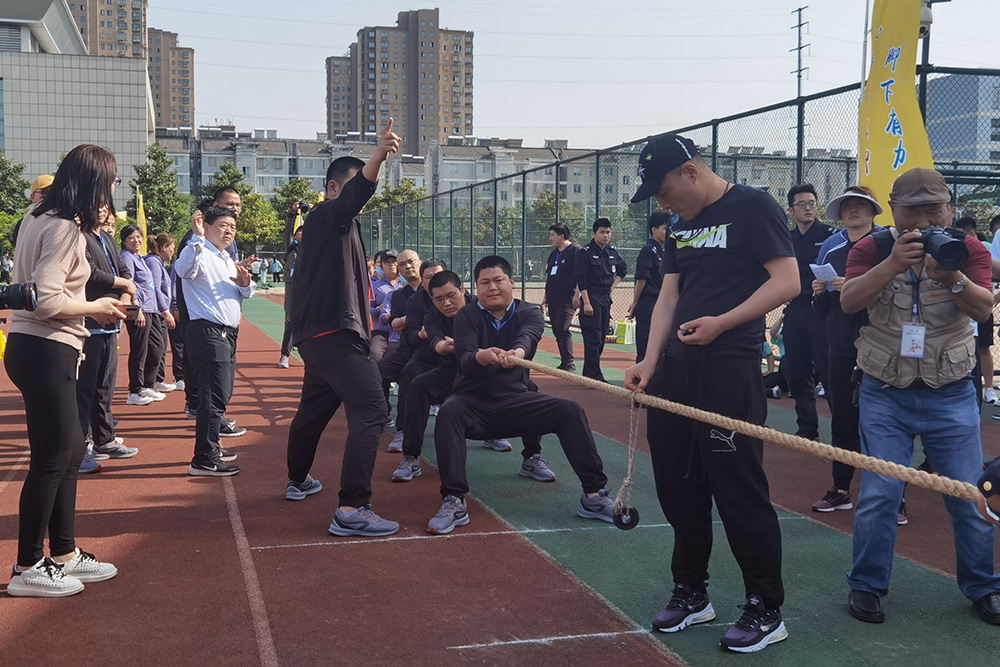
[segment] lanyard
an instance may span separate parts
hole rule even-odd
[[[566,249],[562,250],[556,251],[556,254],[553,266],[557,266],[559,263],[561,256],[565,250]]]
[[[116,264],[106,244],[103,233],[99,231],[98,235],[105,253],[109,261],[112,271],[117,278],[118,276],[117,270],[116,268]]]
[[[919,322],[919,311],[918,307],[919,301],[919,281],[912,268],[908,270],[911,278],[911,283],[913,294],[912,316],[914,322]]]
[[[484,314],[487,316],[487,320],[498,334],[504,326],[513,318],[517,303],[512,300],[510,309],[505,315],[503,319],[498,321],[489,310],[483,309]]]

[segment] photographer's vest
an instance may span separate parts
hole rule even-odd
[[[868,307],[868,324],[861,329],[856,345],[858,352],[858,366],[867,374],[893,387],[906,388],[918,379],[930,388],[937,388],[967,377],[975,365],[976,345],[969,317],[960,310],[949,288],[930,279],[922,268],[918,292],[918,319],[926,326],[923,358],[902,357],[900,353],[903,325],[913,321],[914,288],[909,271],[897,275],[882,289],[874,303]],[[887,257],[895,237],[887,230],[873,235],[881,262]]]

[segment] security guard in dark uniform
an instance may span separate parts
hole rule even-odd
[[[600,360],[604,347],[610,319],[611,291],[625,277],[628,267],[614,246],[609,245],[611,234],[611,222],[606,218],[599,218],[593,224],[593,238],[577,255],[574,265],[574,276],[579,289],[582,303],[579,319],[585,347],[583,376],[602,381],[606,381],[601,371]]]
[[[652,312],[660,291],[663,279],[661,264],[663,256],[663,248],[671,221],[671,215],[664,211],[656,211],[649,217],[648,226],[651,237],[640,251],[636,262],[635,281],[632,304],[629,310],[629,317],[635,318],[636,328],[636,364],[644,359],[650,331]]]

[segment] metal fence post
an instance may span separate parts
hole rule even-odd
[[[499,198],[498,194],[499,186],[499,180],[494,179],[492,186],[493,192],[493,254],[498,256],[498,212]]]
[[[454,190],[449,191],[449,243],[450,247],[449,252],[449,265],[454,271],[454,252],[455,248],[454,227]]]
[[[415,243],[419,255],[421,243],[420,210],[419,202],[416,206],[416,245]],[[431,257],[433,257],[433,250],[431,253]]]
[[[404,248],[407,244],[407,214],[405,202],[402,206],[402,242]],[[419,238],[418,241],[419,244]],[[419,249],[418,252],[419,255]]]
[[[556,170],[554,190],[555,199],[554,212],[555,218],[552,224],[556,224],[560,222],[560,201],[561,199],[559,187],[559,173],[558,171],[559,165],[558,161],[555,165],[555,172]]]
[[[595,213],[594,220],[588,221],[592,224],[596,219],[601,217],[600,208],[601,198],[600,187],[601,183],[600,162],[601,154],[597,153],[595,157]]]
[[[719,123],[713,119],[711,128],[712,132],[711,163],[713,172],[717,172],[718,166]]]
[[[802,184],[804,171],[804,162],[805,140],[804,136],[805,120],[805,103],[800,97],[797,101],[797,149],[796,172],[796,183]]]
[[[521,300],[524,301],[526,297],[526,284],[528,279],[527,270],[528,265],[527,260],[528,249],[527,240],[527,174],[522,171],[522,208],[521,220],[522,224],[521,237],[522,256],[521,267]]]

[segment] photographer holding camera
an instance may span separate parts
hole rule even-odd
[[[970,375],[976,361],[976,346],[969,320],[987,321],[992,308],[990,253],[976,239],[953,233],[951,194],[940,172],[917,167],[900,175],[893,184],[889,202],[896,228],[879,231],[859,241],[850,252],[840,302],[845,314],[868,309],[868,323],[859,330],[858,365],[864,373],[860,387],[860,433],[863,454],[910,466],[914,437],[919,435],[930,464],[939,474],[974,484],[983,470],[978,401]],[[884,621],[881,599],[889,590],[899,507],[905,482],[864,471],[855,517],[852,571],[848,572],[850,614],[859,620],[875,623]],[[981,519],[974,503],[948,496],[943,500],[952,518],[959,587],[985,622],[1000,626],[1000,575],[994,572],[995,529]]]
[[[31,219],[22,227],[14,270],[15,282],[33,281],[37,287],[37,308],[32,312],[17,310],[11,316],[10,335],[4,360],[7,373],[23,395],[31,459],[20,497],[17,563],[6,591],[10,596],[61,597],[81,592],[85,583],[107,580],[116,575],[118,569],[77,548],[75,541],[75,517],[78,470],[85,451],[77,399],[77,376],[87,333],[85,317],[103,325],[121,321],[125,316],[122,302],[108,297],[86,301],[85,286],[92,272],[86,258],[84,234],[91,233],[102,224],[102,206],[114,214],[112,198],[119,179],[114,155],[99,146],[84,144],[73,149],[62,161],[46,199],[27,214]],[[43,542],[48,531],[51,558],[44,557]]]

